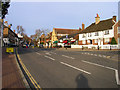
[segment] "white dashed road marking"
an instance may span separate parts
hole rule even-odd
[[[40,53],[36,52],[36,54],[41,55]]]
[[[55,54],[57,53],[51,52],[49,52]]]
[[[46,53],[44,54],[51,55],[50,53]]]
[[[99,55],[99,57],[102,57],[102,55]]]
[[[51,59],[51,60],[55,60],[55,59],[45,55],[45,57]]]
[[[97,54],[94,54],[94,56],[97,56]]]
[[[72,68],[80,71],[88,74],[92,74],[91,73],[86,71],[73,66],[63,62],[59,62],[62,64]]]
[[[64,55],[61,55],[67,58],[75,59],[75,58]]]

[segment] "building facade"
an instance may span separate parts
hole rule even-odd
[[[97,15],[95,18],[95,23],[93,23],[89,26],[83,30],[79,33],[79,40],[78,44],[81,45],[107,45],[111,44],[111,41],[114,36],[115,40],[117,41],[117,37],[116,39],[115,37],[117,34],[117,32],[115,30],[115,25],[117,24],[116,20],[116,16],[113,16],[112,18],[105,20],[100,21],[100,18],[98,14]]]
[[[54,41],[58,41],[60,38],[64,36],[67,37],[68,35],[77,33],[81,30],[77,29],[69,29],[57,28],[53,28],[51,40],[52,45]]]
[[[19,44],[19,40],[17,34],[13,31],[9,28],[11,27],[4,26],[3,35],[3,40],[4,46],[10,44],[14,45],[18,45]]]

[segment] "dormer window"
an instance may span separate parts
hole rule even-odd
[[[109,34],[109,30],[106,30],[105,33],[105,35]]]

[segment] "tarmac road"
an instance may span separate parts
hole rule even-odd
[[[90,52],[76,51],[71,51],[55,49],[51,49],[29,48],[18,48],[19,54],[21,59],[26,66],[29,71],[42,88],[118,88],[118,84],[120,84],[118,74],[118,61],[116,60],[112,60],[111,58],[99,56],[98,54],[94,55],[95,52],[93,50],[90,54]],[[106,52],[100,52],[100,54],[104,54]]]

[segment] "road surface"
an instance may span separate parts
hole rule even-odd
[[[71,51],[55,49],[51,49],[29,48],[18,48],[18,52],[20,56],[21,59],[31,74],[38,83],[39,84],[41,88],[118,88],[118,84],[120,84],[119,80],[118,71],[118,61],[115,57],[114,59],[109,56],[117,55],[118,53],[118,51],[113,51],[113,53],[106,51],[101,52],[93,51]]]

